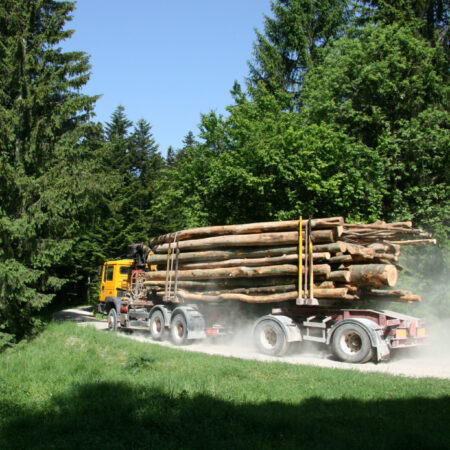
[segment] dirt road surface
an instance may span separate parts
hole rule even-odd
[[[237,358],[273,362],[281,362],[299,365],[308,365],[366,372],[386,373],[386,374],[420,378],[431,377],[450,379],[450,322],[437,324],[430,324],[427,329],[429,338],[428,345],[422,348],[398,351],[392,355],[390,361],[376,364],[371,362],[364,364],[352,364],[336,361],[325,347],[314,347],[310,344],[301,344],[288,355],[281,357],[272,357],[258,353],[252,344],[247,333],[226,343],[205,341],[182,347],[176,347],[167,340],[160,342],[152,341],[147,332],[141,331],[119,330],[118,335],[122,337],[149,343],[149,345],[158,345],[190,351]],[[54,320],[69,320],[78,322],[80,326],[94,326],[100,330],[107,330],[107,321],[93,317],[89,307],[80,308],[65,310],[54,315]]]

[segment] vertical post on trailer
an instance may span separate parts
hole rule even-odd
[[[301,300],[303,296],[302,289],[303,289],[302,284],[303,260],[302,262],[303,256],[302,231],[302,216],[300,216],[299,221],[299,234],[298,255],[299,260],[298,267],[298,295],[296,303],[301,305]]]
[[[313,252],[311,234],[312,236],[311,217],[308,222],[309,233],[308,234],[308,238],[309,260],[309,276],[310,293],[309,298],[312,299],[314,298],[314,290],[313,269]]]
[[[306,301],[308,290],[308,269],[309,263],[308,265],[309,258],[308,254],[309,250],[308,241],[309,243],[309,234],[308,221],[306,221],[305,224],[305,236],[304,240],[305,244],[304,248],[305,252],[305,263],[304,268],[305,266],[304,281],[304,294],[305,292],[304,298]]]
[[[166,273],[165,288],[165,296],[166,298],[169,294],[168,290],[169,288],[169,271],[170,267],[171,251],[171,244],[169,241],[169,245],[167,257]]]

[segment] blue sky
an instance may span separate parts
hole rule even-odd
[[[67,27],[75,30],[74,36],[63,44],[64,50],[80,50],[89,54],[92,67],[91,79],[83,91],[88,94],[102,94],[96,105],[96,120],[105,123],[119,104],[124,106],[128,118],[134,122],[142,117],[151,123],[154,138],[165,156],[169,144],[179,149],[185,136],[190,130],[197,134],[201,114],[213,110],[224,114],[226,106],[233,102],[229,92],[235,80],[243,83],[248,73],[247,61],[251,59],[256,29],[263,30],[264,14],[270,15],[270,0],[78,0],[72,21]]]

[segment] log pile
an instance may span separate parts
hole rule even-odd
[[[408,291],[388,289],[396,285],[400,268],[397,263],[402,243],[408,244],[433,242],[429,235],[421,230],[412,228],[411,222],[387,223],[378,221],[372,224],[347,224],[341,216],[332,218],[258,223],[197,228],[159,236],[152,241],[151,246],[154,253],[149,255],[147,263],[157,268],[145,274],[145,285],[166,301],[204,302],[240,301],[250,303],[265,303],[292,301],[298,304],[328,304],[332,302],[358,302],[366,300],[385,300],[405,302],[420,301],[420,297]]]

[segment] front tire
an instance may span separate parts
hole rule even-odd
[[[111,331],[116,331],[118,327],[118,320],[117,313],[114,307],[112,307],[108,313],[108,330]]]
[[[171,339],[174,344],[179,346],[181,345],[185,345],[188,343],[187,334],[188,333],[186,320],[183,314],[179,313],[172,318],[171,322],[171,326],[170,333]]]
[[[264,354],[274,356],[281,356],[285,354],[289,346],[284,332],[280,325],[276,322],[270,319],[259,322],[254,331],[254,341],[259,351]]]
[[[338,359],[344,362],[355,363],[364,363],[373,358],[373,350],[368,333],[360,326],[356,324],[349,323],[339,327],[333,335],[332,346],[332,352]]]
[[[162,340],[164,334],[165,326],[165,321],[163,313],[159,310],[155,310],[152,314],[150,318],[150,330],[151,336],[153,340],[158,341]]]

